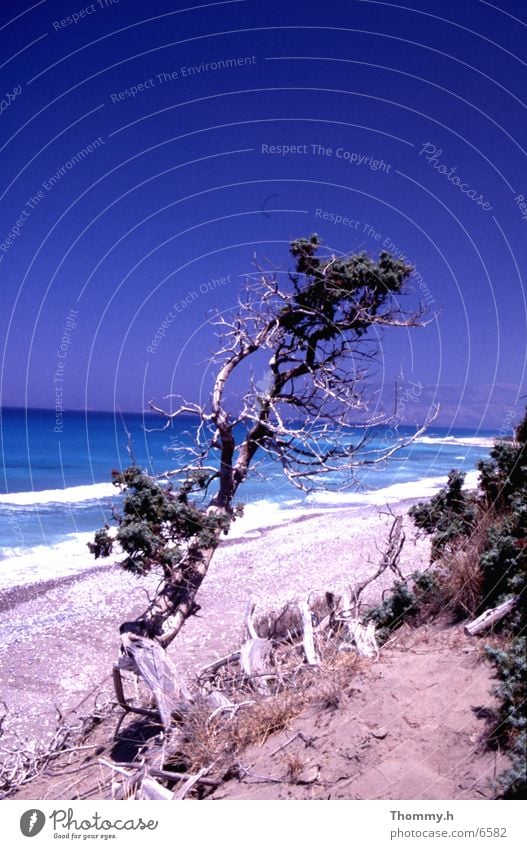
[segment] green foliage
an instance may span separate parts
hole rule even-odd
[[[298,239],[291,243],[291,254],[296,258],[296,272],[310,278],[305,286],[298,286],[298,277],[292,276],[298,287],[297,303],[307,304],[316,293],[320,299],[325,295],[328,300],[336,301],[343,297],[356,297],[357,293],[368,290],[373,301],[376,297],[380,302],[389,293],[401,293],[405,282],[412,270],[401,260],[394,257],[387,252],[381,252],[377,262],[364,252],[349,256],[332,259],[328,271],[328,259],[315,256],[321,244],[318,237],[314,234],[308,239]]]
[[[499,603],[512,594],[516,595],[525,591],[526,571],[526,537],[525,510],[520,512],[514,511],[499,523],[498,521],[488,529],[486,550],[481,554],[480,563],[483,573],[482,604],[488,607]]]
[[[200,473],[193,474],[175,491],[171,485],[162,486],[134,465],[121,472],[112,471],[113,482],[125,495],[122,512],[115,512],[117,528],[114,536],[108,525],[96,533],[94,542],[87,544],[95,557],[110,556],[117,542],[126,555],[121,564],[124,569],[140,575],[146,574],[153,568],[160,568],[168,578],[180,562],[190,546],[205,550],[216,545],[219,532],[227,533],[232,518],[225,512],[209,512],[195,504],[189,496],[206,488],[207,477]]]
[[[509,646],[501,651],[487,646],[487,654],[495,667],[499,682],[496,692],[500,700],[499,715],[499,728],[504,734],[510,746],[511,768],[499,777],[505,797],[524,797],[527,791],[527,754],[526,750],[527,730],[527,672],[526,637],[527,615],[525,601],[527,581],[527,466],[526,457],[527,435],[527,414],[516,431],[516,443],[498,443],[491,453],[491,462],[480,464],[482,484],[487,500],[498,512],[500,519],[489,530],[487,548],[480,559],[485,576],[483,590],[486,599],[493,603],[513,594],[519,599],[514,614],[506,626],[511,636]]]
[[[439,590],[438,580],[436,575],[433,571],[430,570],[423,572],[416,571],[411,575],[417,590],[419,591],[419,600],[421,601],[435,595]]]
[[[496,512],[498,518],[488,532],[488,543],[481,559],[484,576],[483,595],[488,603],[497,603],[505,596],[512,594],[524,596],[527,576],[527,414],[518,427],[515,442],[497,442],[491,452],[491,460],[478,463],[481,476],[481,488],[489,508]],[[525,627],[525,621],[517,614],[513,623],[518,627]]]
[[[377,629],[377,636],[380,643],[385,642],[391,632],[401,625],[407,616],[417,611],[416,598],[410,589],[406,581],[396,581],[389,595],[384,599],[382,603],[368,611],[366,618],[375,622]]]
[[[404,580],[395,582],[388,596],[383,600],[381,604],[370,609],[365,619],[374,621],[377,627],[377,636],[380,642],[385,642],[389,635],[406,621],[416,616],[424,602],[436,593],[437,581],[435,576],[431,571],[423,572],[416,571],[410,576],[414,587],[410,588],[408,581]]]
[[[422,502],[414,506],[409,510],[409,514],[419,528],[432,535],[432,561],[439,558],[447,546],[460,537],[468,535],[473,528],[476,515],[476,507],[474,497],[462,491],[465,474],[452,469],[448,477],[447,487],[438,493],[428,502]]]
[[[498,732],[510,746],[511,768],[499,778],[505,795],[510,797],[521,796],[527,788],[527,774],[526,770],[527,756],[526,746],[527,738],[527,721],[525,713],[525,707],[527,703],[527,642],[524,635],[513,640],[508,650],[502,650],[487,646],[486,653],[496,669],[497,676],[500,682],[495,690],[500,702]]]
[[[527,497],[527,444],[525,440],[527,431],[522,421],[517,430],[518,439],[514,442],[508,441],[497,441],[490,453],[490,461],[480,461],[478,468],[480,472],[481,487],[489,506],[502,511],[507,509],[518,499],[525,501]]]
[[[352,331],[357,339],[366,333],[378,315],[385,309],[392,310],[395,305],[391,296],[401,294],[412,269],[403,262],[383,251],[376,262],[366,253],[331,259],[315,256],[321,244],[316,233],[308,239],[299,239],[291,242],[291,253],[296,261],[296,273],[289,276],[295,287],[294,297],[282,310],[279,318],[281,327],[291,332],[299,339],[307,338],[315,329],[319,340],[336,338],[342,331]],[[316,331],[316,322],[324,326]]]

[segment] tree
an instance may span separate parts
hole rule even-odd
[[[364,253],[342,257],[322,257],[317,235],[290,244],[296,267],[281,284],[278,274],[259,269],[242,294],[234,318],[217,317],[215,322],[221,345],[212,359],[217,369],[208,406],[181,401],[169,412],[152,403],[151,407],[166,419],[166,425],[184,414],[196,417],[196,443],[190,459],[180,463],[172,475],[178,486],[161,484],[135,466],[113,474],[114,482],[127,493],[122,512],[116,512],[117,530],[115,537],[107,526],[98,532],[90,548],[96,557],[111,554],[116,540],[126,554],[122,567],[138,574],[160,569],[163,581],[157,596],[138,620],[120,627],[153,638],[165,648],[175,638],[187,618],[198,609],[195,598],[219,541],[236,515],[234,498],[259,454],[279,462],[290,483],[307,491],[328,482],[337,473],[340,485],[353,483],[356,467],[383,461],[402,445],[402,441],[387,450],[364,453],[366,437],[354,442],[346,428],[366,414],[372,423],[366,391],[371,368],[380,353],[379,333],[389,327],[405,328],[424,325],[422,307],[407,313],[400,304],[413,269],[384,251],[376,262]],[[229,389],[235,376],[251,361],[263,372],[263,380],[256,381],[252,372],[238,410],[232,414]],[[208,497],[208,507],[199,505],[196,495]]]

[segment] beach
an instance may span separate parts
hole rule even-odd
[[[87,553],[86,571],[69,577],[3,590],[0,595],[1,693],[9,713],[3,725],[6,742],[15,735],[43,740],[52,736],[58,708],[63,715],[79,706],[79,713],[88,712],[95,696],[112,698],[111,669],[119,653],[119,624],[140,614],[159,581],[154,575],[141,580],[106,561],[96,568]],[[168,652],[182,673],[189,677],[202,665],[238,647],[243,634],[243,616],[248,601],[253,598],[260,613],[282,606],[285,602],[330,590],[337,591],[375,572],[395,514],[406,515],[410,503],[406,501],[388,508],[376,507],[304,513],[288,523],[250,531],[250,536],[224,540],[217,550],[197,599],[202,609],[188,621]],[[403,520],[406,539],[399,563],[405,575],[429,565],[429,542],[418,535],[409,518]],[[368,588],[366,596],[373,600],[393,579],[393,573],[387,573],[381,582]]]

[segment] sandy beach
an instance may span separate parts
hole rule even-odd
[[[118,624],[140,613],[157,583],[155,576],[140,580],[114,565],[94,566],[87,554],[87,571],[81,575],[4,591],[0,594],[1,696],[9,711],[4,727],[6,741],[14,734],[42,739],[51,735],[58,707],[63,714],[76,707],[85,699],[88,707],[97,691],[113,695],[110,678],[112,664],[118,655]],[[284,525],[252,532],[250,538],[225,540],[217,551],[198,598],[202,610],[188,622],[169,652],[180,669],[190,676],[196,668],[238,646],[243,628],[243,615],[248,599],[253,598],[262,612],[298,598],[329,589],[336,591],[374,571],[393,519],[389,513],[372,509],[331,511],[310,515]],[[405,574],[428,564],[428,542],[417,538],[412,523],[405,519],[406,541],[399,564]],[[406,502],[393,511],[405,515],[409,506]],[[370,590],[370,597],[381,592],[382,585]],[[385,577],[385,583],[392,583],[391,573]]]

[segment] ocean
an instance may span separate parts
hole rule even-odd
[[[68,412],[58,424],[54,410],[3,408],[0,417],[0,440],[2,456],[2,477],[0,487],[0,589],[77,573],[96,565],[85,545],[95,531],[111,518],[112,505],[119,502],[119,493],[111,482],[111,469],[124,469],[131,462],[127,446],[131,444],[136,463],[157,476],[175,467],[176,450],[191,443],[193,419],[181,419],[164,430],[161,417],[151,414],[96,412]],[[259,528],[285,522],[308,511],[348,508],[361,510],[368,505],[383,505],[404,499],[430,497],[444,482],[452,467],[468,472],[467,483],[476,486],[475,462],[487,456],[496,434],[491,431],[455,430],[432,426],[427,433],[380,465],[359,469],[354,487],[348,490],[324,490],[306,495],[287,482],[278,463],[264,461],[256,474],[240,487],[237,500],[246,505],[244,517],[234,524],[231,536],[256,535]],[[386,443],[386,427],[373,428],[369,450]],[[409,437],[416,429],[400,426],[396,433],[390,431],[390,439]],[[352,439],[356,435],[350,430],[345,437]]]

